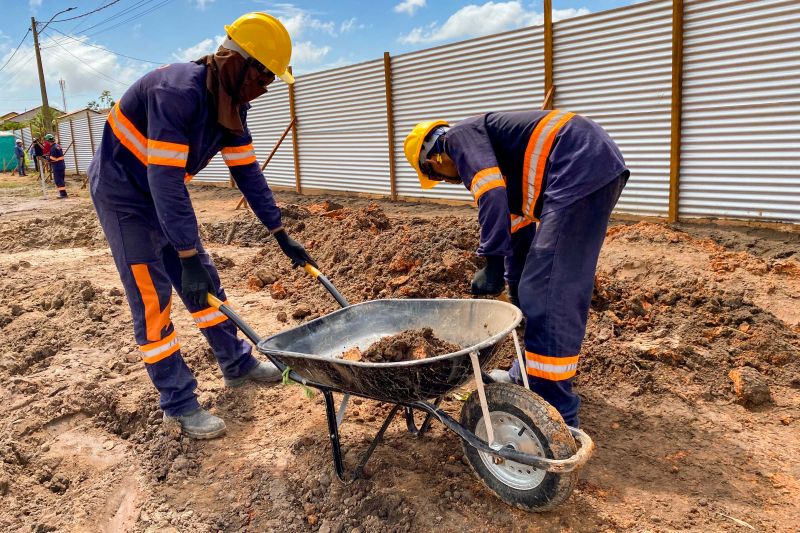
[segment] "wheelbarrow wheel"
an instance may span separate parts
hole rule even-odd
[[[524,387],[508,383],[495,383],[484,386],[496,442],[523,452],[555,459],[567,459],[576,453],[577,446],[565,423],[557,411],[539,396]],[[577,471],[562,473],[549,472],[512,461],[503,460],[497,463],[492,455],[482,452],[462,440],[464,452],[472,468],[481,481],[504,502],[527,511],[540,512],[550,510],[560,505],[569,497],[577,480]],[[478,394],[473,392],[464,404],[461,414],[461,424],[484,441],[489,441]]]

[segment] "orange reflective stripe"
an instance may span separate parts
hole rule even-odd
[[[525,217],[511,214],[511,232],[512,234],[529,225],[533,222],[531,219]]]
[[[188,154],[189,150],[189,145],[165,141],[161,141],[150,139],[148,139],[147,142],[148,149],[155,149],[179,152]]]
[[[184,182],[185,184],[190,182],[192,180],[194,176],[188,173],[186,173],[184,177]]]
[[[66,187],[58,187],[56,188],[60,191],[65,191],[66,189]]]
[[[166,166],[185,167],[188,159],[189,145],[164,141],[160,141],[149,139],[147,143],[148,156],[147,158],[148,164],[152,164]]]
[[[242,166],[256,162],[256,158],[254,148],[252,144],[240,146],[225,147],[221,150],[223,159],[228,167]]]
[[[528,374],[533,376],[555,381],[572,378],[576,373],[579,356],[561,357],[554,357],[541,355],[526,350],[526,369]]]
[[[214,326],[227,320],[227,316],[214,307],[210,307],[191,314],[198,327],[202,329]],[[223,303],[228,304],[227,300]]]
[[[573,113],[565,113],[552,127],[547,135],[542,151],[538,158],[536,170],[534,187],[535,193],[533,200],[530,207],[529,216],[533,217],[533,213],[535,206],[542,191],[542,183],[546,166],[546,162],[548,158],[557,133],[575,114]]]
[[[239,146],[225,147],[221,150],[223,154],[242,153],[250,152],[254,150],[252,143],[245,145]]]
[[[498,167],[489,167],[478,172],[474,175],[471,183],[470,190],[473,195],[475,203],[477,203],[481,196],[491,189],[499,187],[505,187],[505,181]]]
[[[143,361],[148,364],[152,364],[164,359],[180,349],[180,345],[177,339],[175,330],[166,337],[156,342],[140,346]]]
[[[522,188],[521,193],[523,198],[522,209],[524,214],[535,220],[534,212],[538,199],[541,194],[541,186],[543,179],[546,160],[549,156],[555,136],[563,125],[574,116],[574,113],[554,110],[541,119],[534,129],[528,142],[523,162],[522,175]]]
[[[142,164],[147,165],[146,148],[146,139],[124,115],[121,111],[118,102],[112,109],[108,116],[107,121],[112,130],[120,143],[133,153]]]
[[[161,339],[161,331],[170,324],[171,296],[164,310],[161,310],[158,296],[150,275],[147,264],[132,264],[131,268],[134,278],[143,300],[145,312],[146,336],[148,340],[157,341]]]

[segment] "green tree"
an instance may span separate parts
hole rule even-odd
[[[97,100],[93,100],[87,103],[88,108],[98,112],[102,111],[106,111],[113,107],[116,103],[111,94],[109,90],[103,90]]]

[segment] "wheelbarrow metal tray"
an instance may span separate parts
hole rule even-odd
[[[262,340],[258,345],[259,351],[281,362],[310,383],[336,390],[392,403],[406,403],[437,398],[460,386],[473,376],[469,353],[477,352],[482,368],[493,358],[499,344],[522,319],[521,312],[514,305],[494,300],[452,299],[385,299],[355,304]],[[349,361],[341,359],[342,353],[355,347],[364,350],[383,337],[429,326],[437,337],[463,347],[459,351],[426,359],[387,363]]]

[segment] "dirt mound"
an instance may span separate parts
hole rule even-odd
[[[283,207],[284,224],[291,235],[304,244],[321,269],[351,303],[372,299],[399,298],[469,297],[469,282],[482,261],[474,252],[478,244],[478,227],[476,221],[453,217],[413,218],[392,219],[377,205],[356,209],[342,208],[315,214],[313,209],[293,205]],[[310,319],[336,308],[336,304],[320,285],[299,269],[292,269],[263,225],[249,213],[241,213],[234,220],[204,225],[202,229],[205,241],[227,243],[242,246],[263,246],[254,262],[233,269],[241,280],[252,279],[251,286],[257,290],[261,287],[268,288],[281,299],[287,299],[294,304],[301,302],[312,307],[311,312],[305,315]]]
[[[385,337],[374,343],[365,350],[356,354],[347,351],[342,358],[350,360],[361,360],[378,363],[385,362],[396,362],[423,359],[454,352],[462,349],[458,345],[442,340],[435,336],[431,328],[423,328],[418,330],[407,330],[395,335]]]
[[[57,217],[49,218],[36,217],[29,220],[0,222],[0,251],[9,252],[17,252],[41,248],[50,249],[79,247],[96,248],[106,246],[106,242],[95,213],[91,206],[82,206],[66,212]]]

